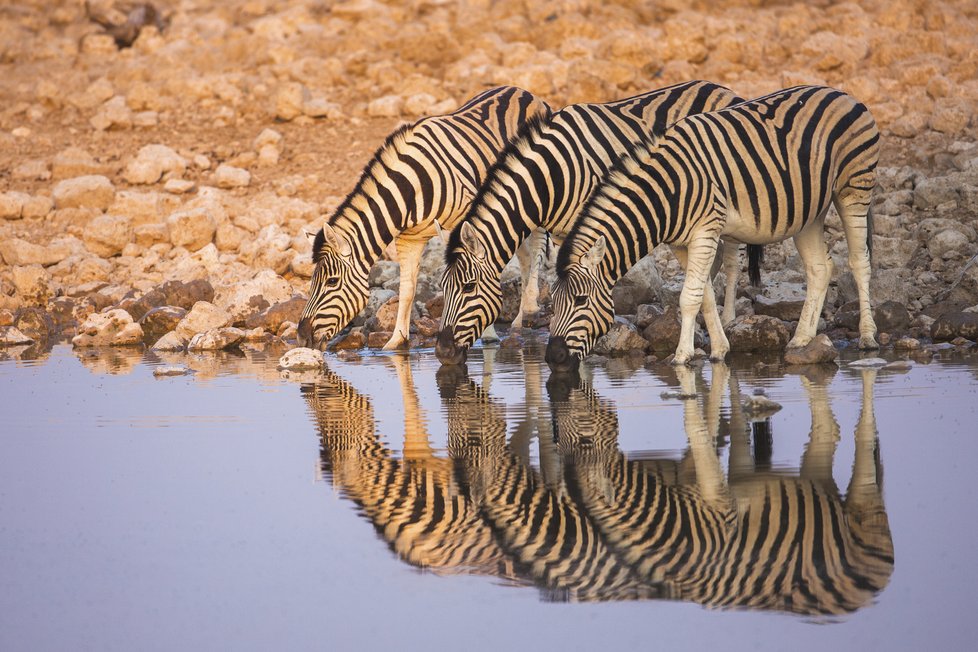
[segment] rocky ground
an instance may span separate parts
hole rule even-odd
[[[876,197],[873,295],[884,343],[915,349],[948,339],[964,346],[978,335],[978,6],[970,0],[877,0],[843,3],[714,2],[418,0],[404,2],[292,0],[172,1],[153,4],[28,0],[0,6],[0,264],[0,341],[44,346],[60,337],[74,338],[75,346],[144,344],[162,349],[213,349],[292,337],[312,270],[304,229],[315,229],[353,186],[361,169],[386,134],[402,122],[452,109],[484,87],[511,83],[538,93],[557,107],[576,101],[607,101],[691,78],[716,80],[749,97],[798,83],[822,83],[846,89],[869,105],[883,131],[880,187]],[[626,277],[614,294],[621,321],[596,352],[668,351],[681,278],[677,262],[665,250]],[[795,248],[789,243],[768,248],[762,289],[742,283],[731,344],[742,350],[782,346],[800,308],[804,278]],[[853,337],[855,294],[838,219],[830,219],[827,233],[836,270],[825,312],[826,329],[836,341]],[[393,322],[397,267],[385,260],[373,270],[371,306],[346,346],[382,343]],[[434,242],[425,256],[414,324],[421,344],[439,318],[438,276],[442,253]],[[515,316],[519,279],[509,270],[504,318]]]

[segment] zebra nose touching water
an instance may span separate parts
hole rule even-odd
[[[711,341],[711,358],[722,360],[729,349],[708,278],[720,238],[757,245],[777,242],[792,237],[805,266],[808,293],[790,347],[804,347],[815,335],[832,270],[823,234],[825,215],[833,203],[841,217],[849,252],[849,264],[858,289],[860,348],[877,348],[869,292],[872,221],[869,213],[879,153],[879,131],[866,106],[839,90],[803,85],[717,111],[686,117],[658,136],[637,145],[617,162],[591,197],[558,253],[548,360],[572,356],[579,363],[612,322],[611,291],[614,282],[659,243],[670,244],[687,272],[679,302],[683,325],[673,363],[684,364],[694,356],[693,327],[696,313],[702,308]]]

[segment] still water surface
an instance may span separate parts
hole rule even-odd
[[[957,355],[897,372],[840,366],[791,372],[749,357],[687,371],[611,364],[573,380],[551,378],[532,339],[526,350],[476,350],[464,374],[440,368],[431,352],[370,356],[343,362],[330,355],[325,375],[287,380],[274,368],[282,350],[165,358],[118,350],[76,352],[63,345],[31,361],[6,354],[0,366],[0,650],[339,649],[695,649],[710,643],[729,649],[974,649],[978,587],[975,464],[978,457],[978,358]],[[152,371],[164,363],[189,366],[193,375],[155,379]],[[783,406],[773,414],[750,409],[759,393]]]

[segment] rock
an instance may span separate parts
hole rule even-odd
[[[961,232],[956,230],[947,230],[935,234],[927,243],[928,250],[933,258],[939,259],[952,258],[958,256],[971,249],[969,238]]]
[[[289,282],[279,276],[271,270],[262,270],[250,280],[241,282],[220,289],[215,295],[214,303],[229,312],[232,324],[243,323],[250,316],[266,309],[271,305],[287,301],[292,298],[292,288]]]
[[[109,258],[120,254],[125,246],[132,240],[133,230],[131,219],[121,215],[106,215],[96,216],[84,231],[83,238],[86,248],[93,253],[103,258]]]
[[[153,373],[154,377],[167,377],[187,375],[191,372],[186,367],[170,366],[155,367]]]
[[[249,171],[241,168],[221,163],[215,171],[214,176],[215,183],[218,187],[227,189],[247,187],[251,182],[251,175]]]
[[[663,314],[663,309],[657,305],[649,304],[640,304],[636,310],[635,325],[641,330],[647,328],[652,322]]]
[[[905,372],[913,368],[913,363],[907,360],[897,360],[888,363],[882,367],[882,370],[888,371]]]
[[[418,335],[422,337],[432,337],[438,334],[439,324],[437,320],[427,317],[422,316],[412,322]]]
[[[894,349],[899,350],[916,351],[922,349],[922,345],[919,339],[904,336],[893,342]]]
[[[17,220],[23,218],[23,210],[25,203],[29,200],[30,196],[25,193],[12,191],[0,193],[0,219]]]
[[[978,313],[956,311],[942,314],[936,319],[931,328],[931,337],[936,341],[950,341],[957,337],[962,337],[974,340],[978,338]]]
[[[165,351],[183,351],[186,347],[188,340],[175,331],[171,331],[163,336],[150,348],[154,350]]]
[[[795,365],[816,364],[834,362],[838,357],[838,352],[826,334],[821,334],[813,338],[809,344],[804,347],[798,348],[786,348],[784,356],[784,362],[788,365]]]
[[[244,331],[238,328],[232,327],[225,327],[196,334],[190,340],[187,346],[188,351],[204,351],[223,350],[236,347],[244,339],[245,335]]]
[[[608,356],[618,356],[627,354],[633,351],[644,351],[648,344],[639,333],[635,326],[619,317],[615,319],[608,332],[596,340],[592,352],[597,355]]]
[[[937,177],[920,181],[914,188],[914,207],[921,209],[930,209],[958,199],[958,185],[949,177]]]
[[[751,418],[763,418],[771,415],[783,408],[780,404],[770,399],[762,394],[747,396],[742,402],[743,409]]]
[[[648,343],[648,348],[654,351],[663,352],[672,352],[678,347],[681,328],[681,317],[677,307],[669,305],[661,315],[652,319],[641,334]],[[701,330],[696,325],[694,333],[694,346],[698,348],[705,346],[705,339]]]
[[[190,310],[198,301],[213,302],[215,297],[215,290],[209,281],[202,279],[198,279],[186,282],[178,281],[168,281],[158,288],[164,294],[165,299],[160,305],[167,305],[179,307]]]
[[[663,282],[653,256],[646,256],[635,264],[615,285],[612,293],[616,314],[636,314],[639,305],[655,302],[665,306],[665,297],[663,293]]]
[[[16,294],[26,301],[42,305],[57,293],[57,286],[47,271],[41,265],[28,265],[11,267],[11,278]]]
[[[800,283],[793,283],[778,282],[767,284],[755,299],[753,306],[755,314],[766,315],[785,321],[797,321],[800,317],[806,294],[805,286]]]
[[[56,326],[53,318],[46,310],[39,307],[25,307],[20,309],[12,323],[19,331],[36,341],[43,341],[49,339],[56,331]]]
[[[852,368],[876,368],[885,366],[888,363],[885,359],[877,357],[870,357],[850,362],[848,366]]]
[[[125,96],[117,95],[103,104],[98,111],[88,122],[97,130],[102,131],[113,129],[124,130],[133,127],[133,112],[126,104]]]
[[[17,238],[0,240],[0,257],[10,266],[40,265],[49,266],[60,262],[72,254],[71,246],[63,241],[59,242],[53,242],[46,246],[36,244]]]
[[[289,350],[279,360],[278,369],[297,370],[307,370],[320,369],[324,368],[325,364],[322,352],[309,348],[300,347]]]
[[[35,341],[20,331],[15,327],[9,326],[0,326],[0,347],[4,347],[31,344]]]
[[[283,135],[277,130],[269,128],[264,128],[254,140],[252,144],[253,147],[256,151],[267,145],[271,145],[277,147],[281,146],[283,139]]]
[[[375,316],[377,320],[376,330],[393,332],[396,326],[397,314],[399,306],[399,297],[393,297],[377,309]]]
[[[150,144],[142,147],[134,158],[127,165],[123,174],[124,179],[131,184],[153,184],[160,180],[164,174],[171,174],[175,176],[181,176],[187,168],[187,161],[170,147],[160,144]]]
[[[161,306],[148,310],[138,321],[143,330],[146,339],[154,342],[167,333],[176,329],[180,321],[186,317],[187,313],[186,309],[174,306]]]
[[[371,269],[368,278],[368,283],[370,287],[381,287],[386,283],[399,278],[399,264],[393,261],[380,260],[376,262]]]
[[[910,326],[911,319],[908,310],[904,304],[894,301],[886,301],[877,306],[874,312],[874,320],[880,332],[891,333],[896,333],[906,331]],[[855,315],[857,315],[856,326],[853,330],[858,330],[858,307]]]
[[[173,194],[181,195],[193,192],[197,189],[197,184],[193,181],[184,179],[170,178],[164,185],[164,191]]]
[[[89,175],[101,175],[106,171],[105,166],[97,162],[91,154],[85,150],[77,147],[69,147],[54,156],[51,165],[51,177],[56,180],[67,179],[74,177],[83,177]]]
[[[6,309],[0,309],[0,326],[9,326],[13,325],[14,321],[14,314],[10,310]]]
[[[297,296],[285,301],[274,304],[256,314],[249,316],[245,321],[245,326],[251,329],[260,327],[271,332],[277,332],[282,325],[287,322],[298,322],[307,301],[304,297]]]
[[[424,303],[425,309],[429,317],[436,320],[441,320],[444,309],[444,294],[439,293]]]
[[[216,231],[217,224],[209,209],[205,205],[185,210],[173,212],[167,219],[167,224],[171,243],[175,246],[181,246],[191,251],[197,251],[212,242]]]
[[[125,310],[115,309],[101,313],[92,313],[79,328],[79,334],[72,339],[72,344],[76,347],[105,346],[124,346],[140,344],[144,335],[142,329]]]
[[[327,101],[324,97],[312,97],[303,102],[302,111],[305,116],[316,118],[338,119],[343,117],[343,111],[339,104]]]
[[[388,95],[370,101],[367,108],[367,114],[371,117],[399,117],[402,112],[404,101],[402,97],[398,95]]]
[[[211,303],[204,301],[198,301],[177,325],[174,331],[185,340],[189,340],[194,335],[221,328],[231,323],[231,316],[227,311]]]
[[[393,333],[389,331],[373,331],[368,334],[366,344],[368,348],[378,349],[383,347],[390,339]]]
[[[360,328],[354,328],[345,336],[340,339],[329,348],[334,351],[351,350],[357,350],[363,348],[366,343],[366,338]]]
[[[273,97],[274,105],[273,111],[276,118],[280,120],[287,121],[291,120],[303,114],[303,107],[307,100],[311,99],[308,89],[298,82],[288,82],[279,86]]]
[[[52,195],[55,207],[59,209],[79,207],[105,210],[112,204],[115,194],[114,186],[109,179],[101,175],[88,175],[59,181],[54,188]]]
[[[790,339],[789,331],[781,320],[767,315],[739,316],[725,329],[732,351],[739,352],[778,351],[783,350]]]

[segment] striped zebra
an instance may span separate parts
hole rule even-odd
[[[482,92],[452,114],[425,118],[392,132],[367,165],[354,189],[315,235],[310,234],[314,265],[309,298],[298,324],[299,345],[321,349],[365,307],[369,295],[368,280],[369,270],[393,242],[401,271],[398,312],[395,330],[384,348],[393,349],[407,345],[420,261],[425,244],[436,232],[435,222],[451,228],[467,210],[492,162],[522,124],[537,115],[549,115],[550,109],[546,103],[526,91],[513,87],[501,87]]]
[[[875,370],[862,375],[862,408],[855,432],[856,443],[852,477],[845,499],[841,497],[831,475],[839,428],[829,406],[826,385],[803,380],[813,413],[810,439],[798,474],[772,473],[744,464],[750,457],[750,429],[742,415],[734,417],[740,398],[731,384],[730,451],[729,483],[724,479],[717,452],[716,441],[728,372],[726,365],[714,365],[714,379],[707,391],[698,393],[692,370],[678,368],[683,396],[705,395],[701,402],[694,398],[684,400],[684,424],[690,447],[683,461],[628,459],[608,445],[582,453],[570,452],[584,437],[609,443],[617,438],[616,424],[613,404],[595,398],[590,388],[572,388],[564,397],[552,397],[557,439],[570,455],[583,462],[568,465],[568,491],[581,502],[611,548],[645,581],[662,586],[665,596],[716,608],[746,608],[782,611],[811,616],[850,613],[870,603],[888,583],[893,570],[893,546],[880,485],[881,474],[872,395]],[[616,428],[609,432],[594,431],[596,427]]]
[[[446,242],[446,267],[442,281],[445,303],[436,353],[444,364],[457,364],[465,360],[466,350],[495,320],[502,304],[501,272],[523,243],[546,229],[558,243],[566,236],[583,205],[616,159],[631,146],[685,116],[723,108],[741,100],[730,89],[703,81],[693,81],[664,88],[623,100],[602,104],[577,104],[563,108],[551,116],[541,115],[527,122],[493,166],[463,221],[452,231]],[[726,260],[727,282],[725,316],[732,321],[738,261],[736,247],[729,247]],[[513,327],[520,327],[524,313],[536,311],[537,277],[523,278],[523,301]],[[520,250],[522,267],[527,267],[526,250]]]
[[[673,363],[684,364],[693,356],[693,323],[701,305],[711,339],[711,358],[722,360],[729,348],[717,311],[709,276],[720,237],[743,243],[766,244],[792,237],[806,268],[807,297],[790,347],[804,346],[814,337],[832,270],[823,236],[825,214],[833,202],[841,218],[849,248],[849,262],[860,296],[860,348],[877,348],[869,292],[872,221],[869,213],[879,151],[879,131],[866,106],[840,91],[824,87],[798,86],[711,113],[692,115],[671,126],[663,135],[638,144],[615,165],[590,200],[559,251],[547,359],[553,370],[575,369],[613,319],[611,290],[615,281],[660,242],[684,249],[686,276],[680,300],[683,330]]]

